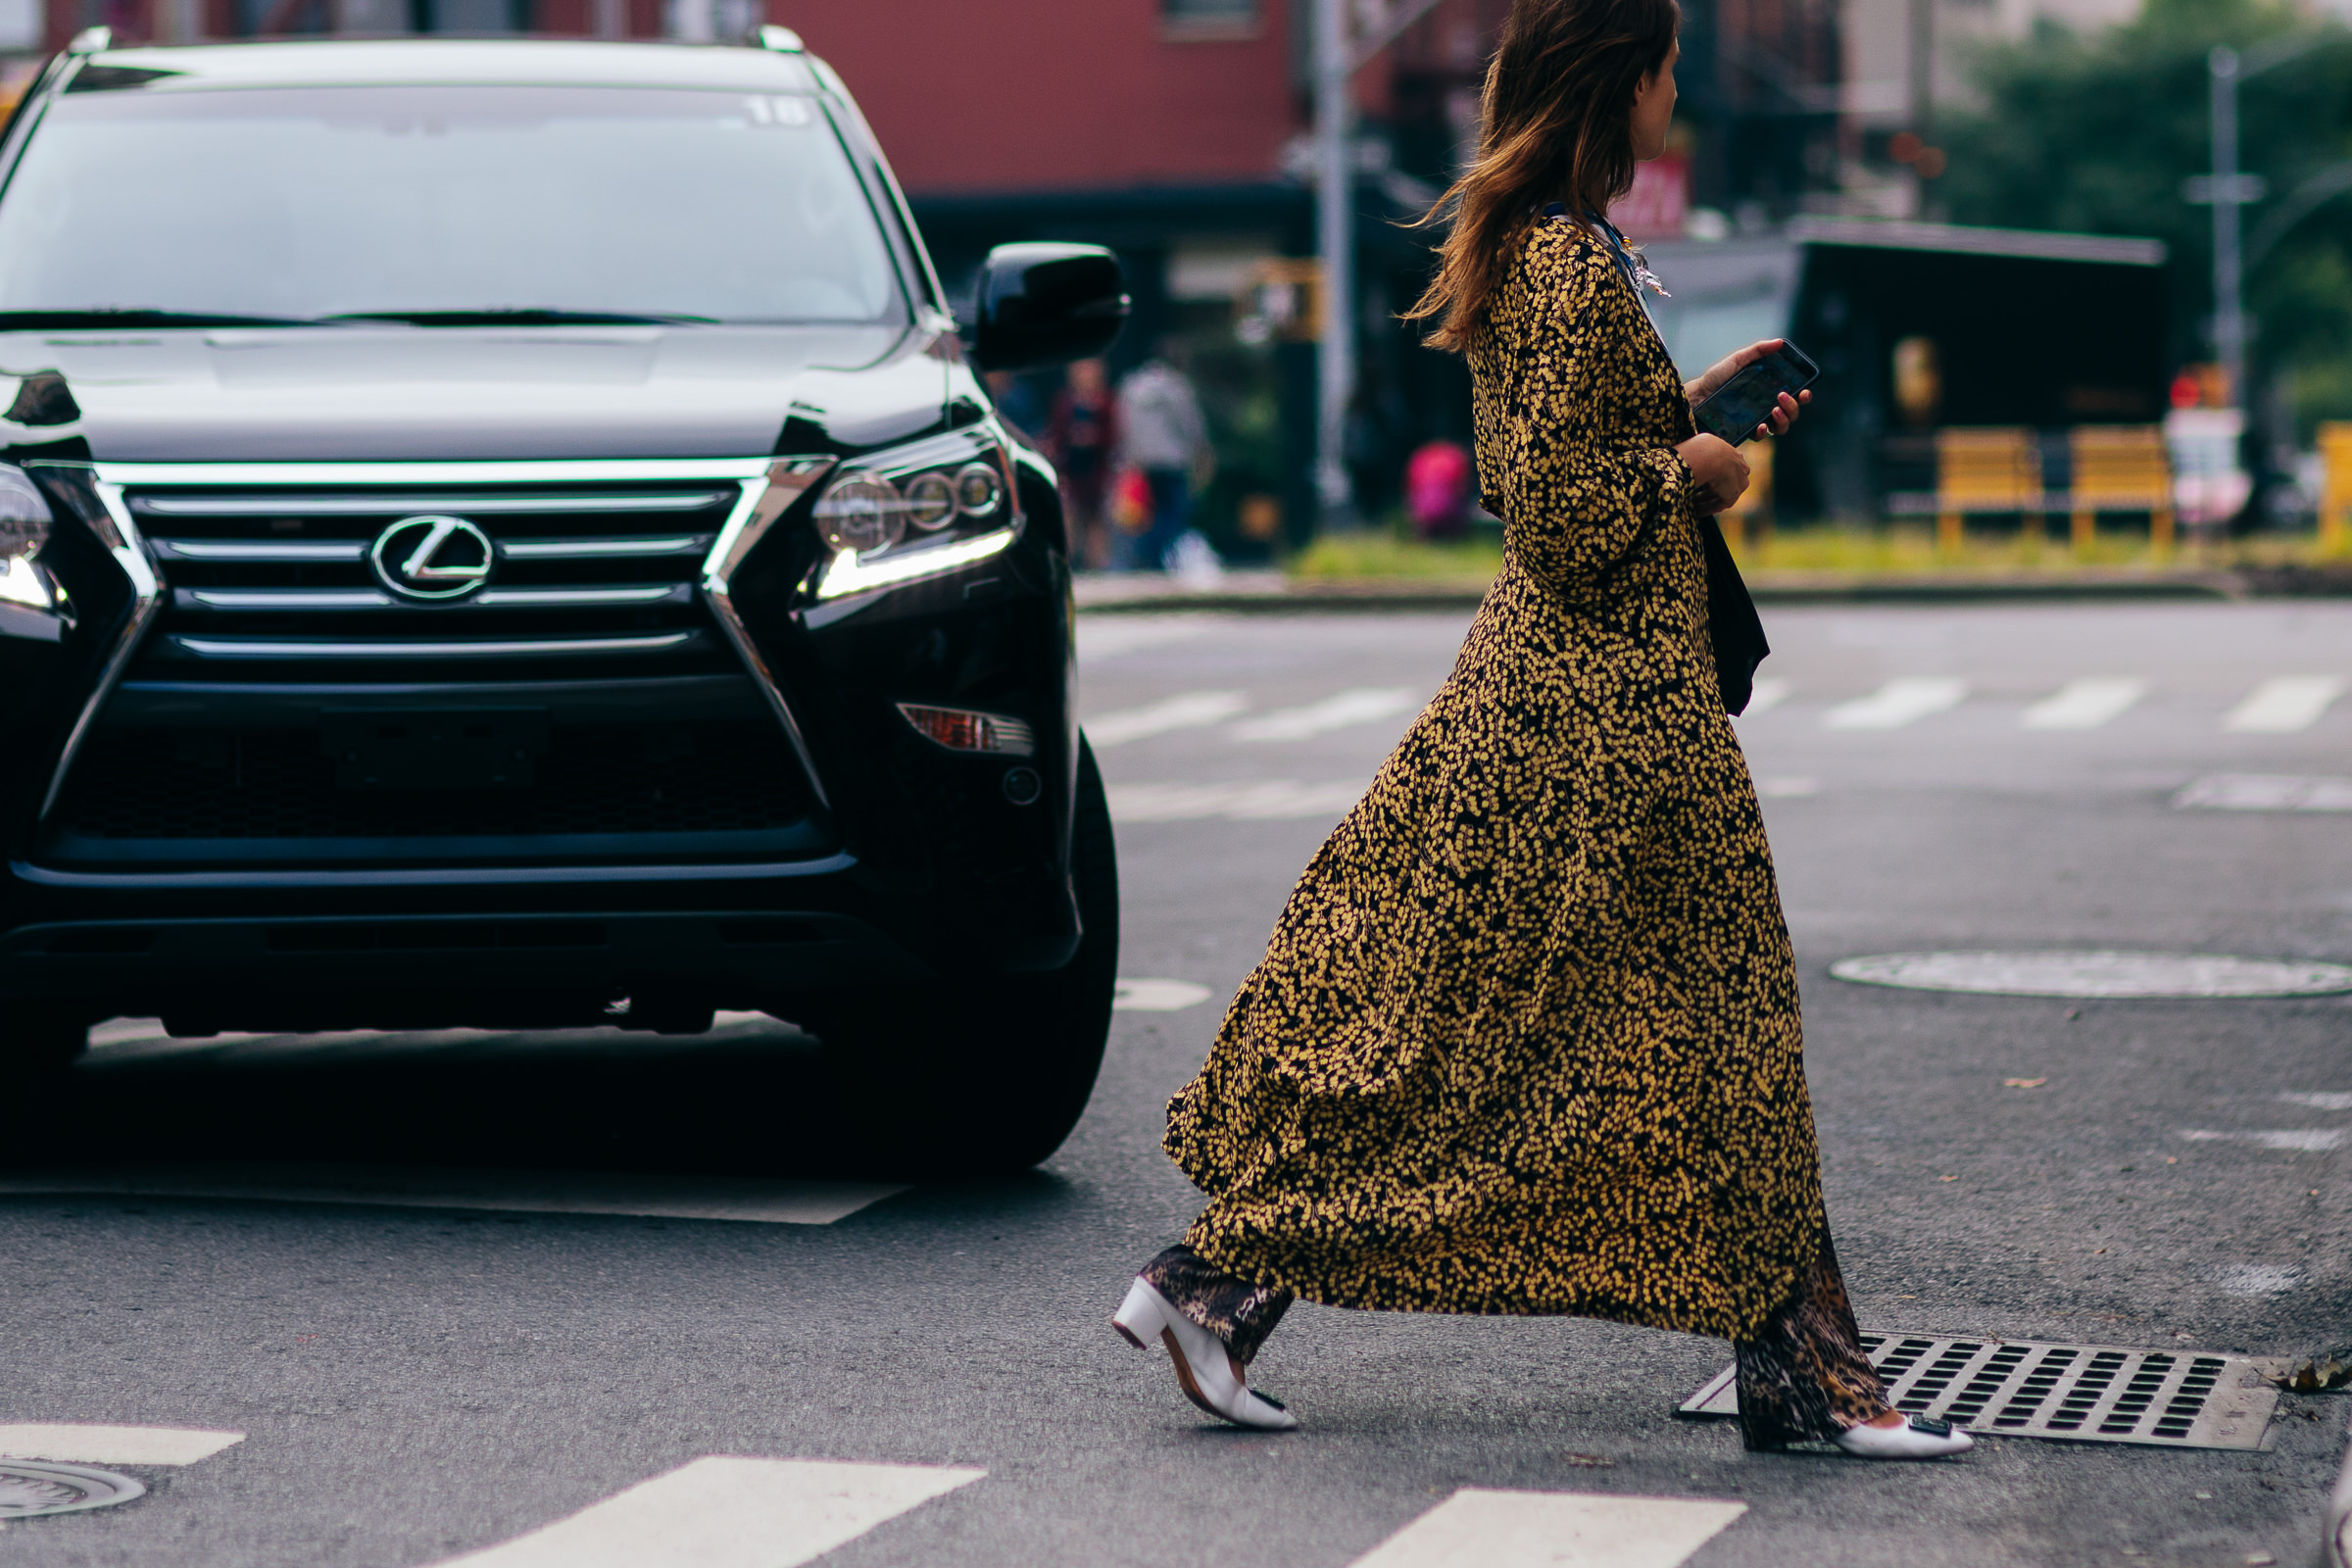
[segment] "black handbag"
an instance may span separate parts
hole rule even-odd
[[[1713,515],[1697,518],[1704,548],[1708,594],[1708,629],[1725,712],[1736,715],[1742,712],[1751,698],[1754,672],[1770,652],[1757,612]]]

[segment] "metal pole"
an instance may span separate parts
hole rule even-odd
[[[2236,92],[2240,61],[2234,49],[2218,45],[2209,53],[2213,216],[2213,246],[2214,336],[2230,407],[2244,407],[2245,344],[2240,248],[2240,202],[2238,188],[2238,136]]]
[[[1352,172],[1350,156],[1350,62],[1344,0],[1314,0],[1314,31],[1318,244],[1321,271],[1321,328],[1318,357],[1318,400],[1316,484],[1325,525],[1346,525],[1350,519],[1350,486],[1344,456],[1345,423],[1355,378]]]

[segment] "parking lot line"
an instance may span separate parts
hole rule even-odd
[[[12,1457],[96,1465],[181,1466],[193,1464],[244,1441],[246,1434],[234,1431],[90,1424],[16,1423],[0,1425],[0,1453]]]
[[[977,1468],[710,1456],[637,1485],[564,1519],[500,1544],[445,1561],[439,1568],[795,1568],[923,1503],[984,1477]]]
[[[1592,1494],[1463,1489],[1351,1564],[1350,1568],[1675,1568],[1746,1510],[1743,1503],[1714,1499]]]

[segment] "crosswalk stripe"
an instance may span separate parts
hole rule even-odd
[[[1753,717],[1768,711],[1785,701],[1792,690],[1791,683],[1784,679],[1764,678],[1753,682],[1749,699],[1740,717]]]
[[[1349,1566],[1358,1568],[1675,1568],[1745,1511],[1745,1504],[1728,1500],[1462,1489]]]
[[[245,1440],[243,1432],[117,1425],[16,1423],[0,1425],[0,1453],[11,1457],[95,1465],[182,1466],[196,1463]]]
[[[99,1195],[608,1215],[829,1225],[906,1189],[903,1184],[584,1172],[350,1165],[132,1166],[13,1172],[0,1178],[0,1196]]]
[[[2036,730],[2081,730],[2101,727],[2136,704],[2146,692],[2146,682],[2134,679],[2094,677],[2073,680],[2052,695],[2027,708],[2022,716],[2023,727]]]
[[[2287,676],[2266,680],[2225,717],[2224,728],[2234,733],[2289,733],[2303,730],[2315,722],[2345,687],[2341,679],[2325,676]]]
[[[2217,774],[2199,778],[2176,794],[2172,803],[2176,808],[2229,810],[2265,810],[2324,812],[2352,811],[2352,778],[2333,776]]]
[[[1936,677],[1907,677],[1890,680],[1869,696],[1836,706],[1824,714],[1824,726],[1835,729],[1889,729],[1906,725],[1922,717],[1953,708],[1966,696],[1967,684],[1959,679]]]
[[[1353,807],[1367,788],[1365,782],[1306,783],[1280,779],[1213,784],[1154,783],[1112,785],[1105,790],[1113,822],[1157,822],[1218,818],[1233,820],[1266,820],[1322,817],[1336,820]]]
[[[1363,723],[1376,722],[1418,709],[1421,699],[1412,688],[1352,688],[1313,704],[1275,711],[1235,724],[1231,732],[1234,739],[1247,742],[1298,740]]]
[[[1083,728],[1094,750],[1101,751],[1175,730],[1214,725],[1247,710],[1249,698],[1243,693],[1228,691],[1198,691],[1180,694],[1144,707],[1107,712],[1085,722]]]
[[[444,1561],[441,1568],[795,1568],[935,1497],[981,1479],[986,1472],[977,1468],[709,1456],[623,1491],[564,1519],[497,1545]]]

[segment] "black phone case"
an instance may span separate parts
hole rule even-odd
[[[1723,419],[1709,412],[1721,409],[1724,399],[1741,379],[1761,368],[1770,368],[1769,358],[1742,369],[1714,394],[1693,408],[1694,426],[1702,433],[1713,434],[1735,446],[1753,438],[1754,424],[1765,422],[1761,416],[1753,421],[1742,421],[1727,428]],[[1819,376],[1819,367],[1792,344],[1785,344],[1774,356],[1788,356],[1804,377],[1793,385],[1782,385],[1774,390],[1793,395],[1810,386]]]

